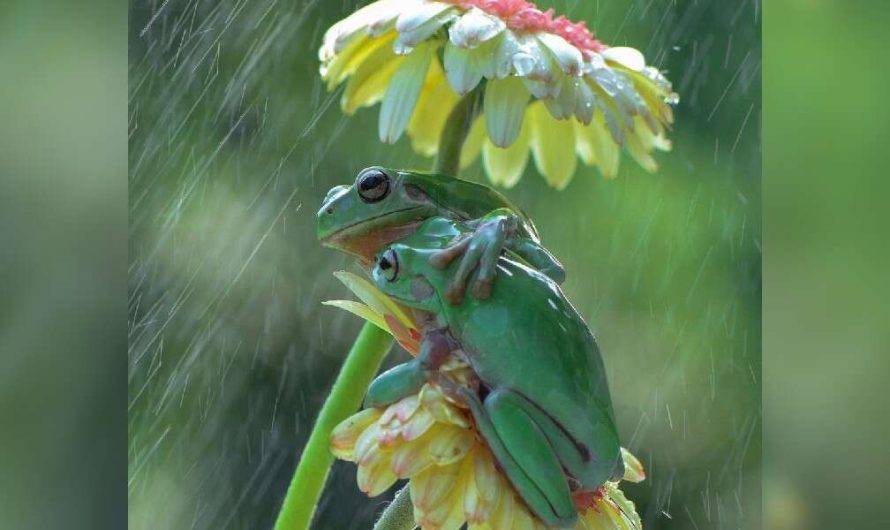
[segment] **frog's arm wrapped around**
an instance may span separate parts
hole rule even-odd
[[[416,232],[424,221],[433,217],[442,217],[464,224],[471,229],[447,247],[438,250],[432,258],[436,266],[444,268],[460,256],[459,265],[453,269],[446,297],[452,305],[460,303],[472,274],[472,288],[476,298],[485,299],[490,295],[498,258],[504,250],[531,267],[545,274],[558,283],[564,280],[564,268],[553,255],[541,246],[535,226],[527,216],[500,193],[485,186],[448,176],[393,170],[375,166],[361,171],[352,186],[338,186],[331,189],[317,215],[317,233],[322,244],[357,256],[368,267],[379,250]]]
[[[501,256],[496,265],[498,276],[488,301],[469,299],[457,306],[445,302],[451,271],[433,266],[430,262],[437,254],[437,248],[416,248],[396,243],[380,255],[371,273],[377,286],[394,299],[421,312],[429,313],[422,330],[423,336],[419,357],[380,375],[370,387],[365,405],[382,406],[417,391],[426,380],[433,380],[468,405],[477,428],[510,482],[535,515],[548,525],[561,527],[572,526],[578,517],[571,493],[578,490],[592,491],[623,475],[623,464],[611,400],[599,348],[587,325],[551,279],[513,260]],[[479,379],[472,387],[452,384],[437,369],[452,355],[463,356]]]

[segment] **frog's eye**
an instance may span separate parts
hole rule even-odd
[[[379,260],[378,265],[385,279],[390,282],[395,281],[398,276],[399,268],[398,258],[396,252],[390,249],[383,254]]]
[[[359,196],[366,202],[372,203],[383,199],[388,193],[390,188],[389,183],[390,179],[388,175],[380,169],[371,167],[364,170],[359,174],[356,180],[356,186]]]

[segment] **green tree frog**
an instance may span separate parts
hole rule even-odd
[[[553,255],[541,246],[535,226],[525,214],[500,193],[486,186],[447,176],[395,170],[375,166],[361,170],[352,186],[336,186],[330,190],[317,214],[317,234],[322,244],[357,256],[367,266],[379,250],[416,232],[426,219],[441,217],[464,223],[471,230],[437,252],[433,259],[435,266],[446,267],[457,257],[462,256],[445,294],[451,304],[461,303],[469,278],[473,274],[473,292],[477,298],[486,299],[490,293],[498,258],[505,249],[514,257],[561,283],[565,277],[563,267]]]
[[[434,380],[453,396],[466,403],[478,429],[510,482],[535,515],[550,526],[573,526],[578,516],[571,494],[575,489],[595,490],[608,480],[617,480],[623,475],[623,464],[610,394],[600,352],[592,332],[553,280],[518,262],[502,256],[496,263],[497,276],[489,300],[468,299],[458,306],[444,302],[452,271],[433,266],[437,248],[414,248],[398,242],[381,253],[371,271],[375,284],[393,298],[427,316],[420,321],[423,335],[419,357],[379,375],[368,390],[366,406],[386,405],[417,391],[426,381]],[[436,370],[452,355],[462,355],[479,378],[475,389],[456,385]],[[437,230],[443,231],[441,220],[430,220]]]

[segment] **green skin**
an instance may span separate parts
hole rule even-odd
[[[451,272],[431,265],[438,243],[432,239],[432,248],[416,248],[396,243],[380,255],[371,273],[377,286],[391,296],[429,317],[421,324],[423,335],[419,357],[382,374],[371,384],[366,400],[366,406],[383,406],[416,392],[426,381],[435,381],[468,406],[479,431],[488,444],[502,470],[534,514],[549,526],[570,527],[576,523],[577,512],[570,492],[578,489],[595,490],[608,480],[618,480],[623,474],[623,464],[610,395],[599,349],[590,330],[553,280],[517,262],[503,257],[497,261],[498,276],[488,302],[469,299],[457,306],[444,302]],[[452,383],[436,369],[459,349],[480,379],[476,391]],[[430,220],[421,232],[440,233],[444,241],[448,220]]]
[[[472,290],[477,299],[489,297],[496,271],[494,266],[504,249],[513,257],[540,271],[561,284],[564,278],[564,270],[556,258],[540,245],[536,230],[531,220],[501,194],[485,186],[446,176],[371,167],[360,172],[352,186],[338,186],[331,189],[317,215],[317,234],[321,243],[356,256],[369,267],[376,253],[390,244],[414,234],[426,219],[441,217],[464,223],[470,230],[436,253],[432,263],[444,269],[457,257],[462,256],[446,291],[446,299],[453,304],[459,304],[472,277]]]

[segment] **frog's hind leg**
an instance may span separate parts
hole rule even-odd
[[[471,409],[477,428],[488,444],[496,460],[519,495],[535,515],[548,526],[559,527],[573,527],[577,520],[577,513],[562,466],[543,432],[526,412],[527,399],[509,390],[497,389],[487,396],[483,404],[475,393],[463,387],[461,393]]]
[[[617,435],[595,437],[583,444],[579,444],[566,433],[565,429],[549,415],[533,403],[529,402],[526,411],[532,419],[541,429],[556,452],[562,464],[571,476],[577,480],[585,490],[595,490],[605,482],[620,480],[624,473],[624,465],[621,457],[620,446],[617,442]]]

